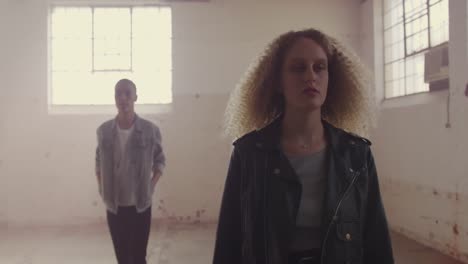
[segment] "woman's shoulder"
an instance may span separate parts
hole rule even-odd
[[[254,146],[258,144],[258,131],[256,130],[250,132],[245,134],[234,141],[233,144],[236,147],[241,147],[241,148],[245,147]]]
[[[371,146],[372,142],[367,138],[359,135],[353,132],[348,131],[344,129],[336,127],[330,124],[327,124],[328,129],[331,134],[332,137],[334,137],[336,141],[342,144],[360,145],[367,146]]]
[[[346,131],[344,131],[350,139],[352,145],[352,142],[357,143],[365,144],[366,145],[371,146],[372,144],[372,142],[367,138],[361,136],[352,132]]]

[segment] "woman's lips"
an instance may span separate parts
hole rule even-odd
[[[313,87],[309,87],[305,89],[304,88],[303,93],[304,93],[308,95],[313,95],[320,94],[319,90]]]

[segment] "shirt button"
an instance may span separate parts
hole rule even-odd
[[[351,241],[352,237],[351,238],[351,234],[347,233],[346,235],[346,239],[347,241]]]
[[[278,174],[280,173],[280,169],[279,168],[275,168],[273,172],[273,173],[277,175]]]

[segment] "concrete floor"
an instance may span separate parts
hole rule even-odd
[[[78,264],[116,264],[113,249],[107,227],[103,225],[69,228],[51,228],[12,230],[0,232],[0,264],[53,264],[57,263]],[[154,223],[148,247],[148,264],[206,264],[211,263],[214,237],[216,225],[171,225]],[[392,234],[396,261],[397,264],[415,264],[419,263],[430,264],[461,264],[456,261],[433,250],[420,245],[397,234]]]

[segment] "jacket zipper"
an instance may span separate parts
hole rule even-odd
[[[345,199],[354,183],[357,177],[359,176],[360,172],[356,172],[351,182],[347,188],[344,194],[340,200],[336,208],[335,209],[333,217],[331,221],[328,226],[326,234],[323,242],[322,245],[321,259],[320,263],[323,264],[324,264],[324,260],[325,248],[326,244],[330,231],[332,224],[336,221],[338,212],[341,206],[342,201]]]

